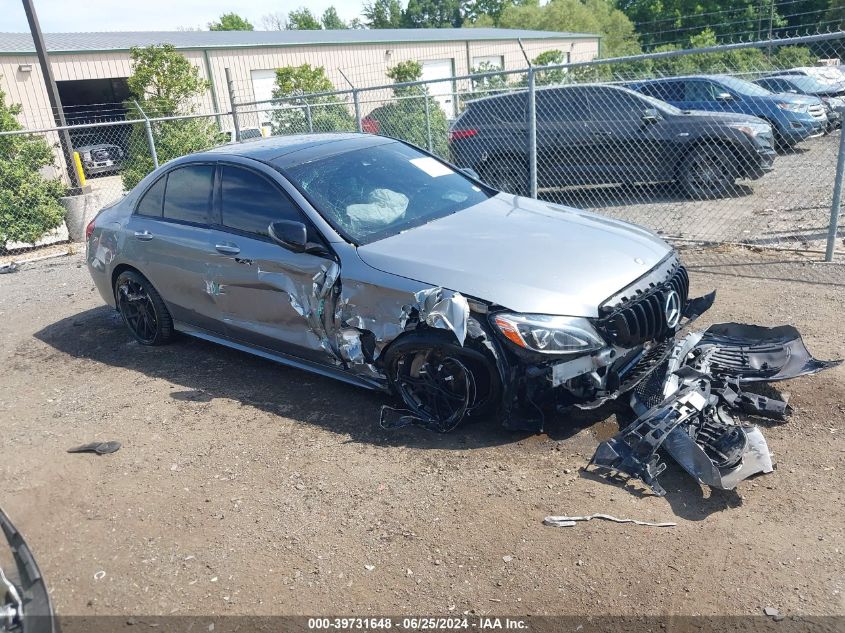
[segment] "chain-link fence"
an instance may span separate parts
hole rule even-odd
[[[127,107],[127,120],[67,127],[80,170],[105,205],[117,198],[154,167],[180,155],[225,142],[296,133],[357,131],[396,137],[413,143],[475,173],[500,190],[587,209],[647,226],[679,245],[743,245],[745,257],[758,252],[799,252],[818,262],[845,253],[843,227],[838,223],[842,165],[841,119],[845,114],[845,76],[837,68],[845,53],[845,32],[769,41],[726,45],[687,51],[666,51],[625,58],[584,61],[507,71],[484,66],[472,75],[291,96],[264,102],[249,101],[230,91],[232,112],[169,118]],[[24,194],[32,184],[1,175],[2,213],[19,219],[43,214],[42,197]],[[0,143],[41,143],[52,149],[56,164],[63,164],[59,129],[0,133]],[[4,222],[6,248],[33,237],[35,230],[9,230]],[[35,174],[68,184],[67,169],[48,174],[41,164]],[[57,211],[46,214],[53,223]]]
[[[669,51],[631,57],[526,68],[516,71],[482,69],[474,75],[308,95],[283,100],[238,103],[236,119],[254,127],[262,117],[268,133],[359,131],[395,137],[414,143],[480,175],[481,179],[502,190],[586,209],[647,226],[678,244],[741,244],[751,252],[766,249],[803,252],[818,260],[845,251],[835,184],[840,152],[840,123],[845,110],[845,75],[837,68],[845,50],[845,33],[835,33],[753,43],[740,43],[687,51]],[[336,115],[316,117],[318,108]]]

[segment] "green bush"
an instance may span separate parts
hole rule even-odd
[[[35,242],[47,232],[59,226],[64,218],[64,208],[58,199],[66,194],[65,186],[59,178],[52,179],[41,177],[40,170],[45,167],[55,166],[53,150],[44,139],[33,135],[0,135],[0,249],[8,241]],[[6,105],[4,92],[0,91],[0,131],[11,131],[23,129],[15,116],[20,113],[20,105]]]
[[[143,118],[134,103],[137,102],[149,118],[192,114],[197,98],[204,96],[210,84],[199,76],[199,69],[191,63],[170,44],[164,45],[130,49],[133,72],[127,81],[134,100],[125,104],[131,119]],[[208,118],[198,118],[156,122],[152,123],[154,140],[158,160],[160,165],[178,157],[207,149],[216,144],[218,130]],[[122,177],[124,188],[130,190],[154,168],[144,123],[134,125],[128,140],[127,156],[124,162]]]
[[[276,70],[276,85],[273,92],[273,98],[278,101],[278,108],[274,109],[271,115],[271,127],[274,135],[305,133],[312,131],[322,132],[354,131],[356,127],[354,118],[345,104],[333,95],[303,98],[302,95],[325,92],[331,92],[336,89],[326,75],[324,67],[313,67],[308,64],[297,66],[287,66]],[[310,105],[311,125],[309,128],[307,109],[301,106]]]
[[[404,140],[423,148],[428,148],[429,129],[432,141],[431,152],[447,159],[449,155],[448,140],[448,119],[436,100],[430,95],[425,86],[398,86],[393,89],[395,100],[372,111],[367,118],[378,122],[378,134]],[[420,79],[422,72],[421,63],[414,61],[405,61],[388,69],[387,76],[397,83],[416,81]],[[428,118],[426,114],[426,104],[428,108]]]

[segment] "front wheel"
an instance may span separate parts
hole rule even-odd
[[[136,340],[143,345],[160,345],[168,343],[174,336],[173,320],[162,299],[150,282],[140,274],[134,271],[128,270],[120,274],[115,283],[115,295],[117,307],[127,328]]]
[[[735,176],[734,161],[728,150],[715,147],[700,147],[695,149],[685,158],[680,171],[680,183],[687,195],[695,199],[708,199],[726,196],[733,190]]]
[[[409,335],[395,342],[387,351],[385,359],[386,372],[392,388],[411,412],[428,427],[441,432],[447,432],[455,428],[465,416],[486,416],[494,411],[501,393],[501,380],[494,362],[488,355],[467,345],[462,347],[448,335],[432,332]]]

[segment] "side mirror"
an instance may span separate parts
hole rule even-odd
[[[477,180],[481,180],[480,176],[474,169],[470,168],[461,168],[460,171],[461,171],[465,174]]]
[[[644,123],[655,123],[661,119],[659,112],[653,108],[647,108],[642,114],[641,118]]]
[[[716,95],[715,98],[718,101],[730,101],[734,100],[734,98],[732,94],[727,92],[721,92]]]
[[[268,231],[272,239],[277,243],[288,250],[297,253],[305,252],[307,245],[307,230],[305,225],[300,222],[286,220],[274,222],[269,225]]]

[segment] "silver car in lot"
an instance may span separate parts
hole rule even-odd
[[[122,200],[102,211],[87,229],[87,263],[104,301],[118,309],[132,335],[145,346],[167,343],[178,331],[361,386],[393,392],[402,402],[401,414],[445,432],[465,417],[495,413],[511,428],[540,428],[543,410],[554,405],[595,406],[635,387],[669,354],[683,319],[707,307],[708,298],[688,301],[688,276],[673,248],[647,229],[575,209],[499,192],[438,158],[401,141],[372,135],[337,134],[291,136],[226,146],[174,160],[149,175]]]

